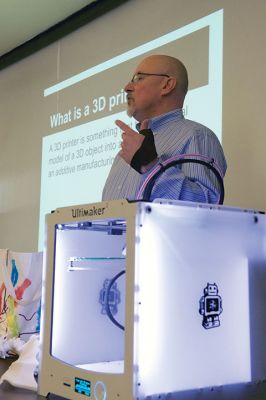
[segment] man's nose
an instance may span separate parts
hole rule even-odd
[[[129,92],[132,91],[134,86],[132,82],[128,82],[125,86],[124,88],[125,92]]]

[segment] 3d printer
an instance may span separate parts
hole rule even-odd
[[[39,393],[45,396],[52,393],[71,399],[117,400],[166,399],[215,399],[218,393],[231,400],[234,394],[241,393],[242,400],[266,378],[266,348],[265,344],[266,322],[266,216],[253,211],[191,203],[160,201],[152,203],[142,202],[113,201],[58,209],[47,217],[44,285]]]

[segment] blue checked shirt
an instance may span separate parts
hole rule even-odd
[[[181,109],[177,109],[149,120],[149,128],[153,131],[157,153],[159,158],[159,162],[165,161],[173,156],[186,155],[199,155],[213,159],[218,166],[220,173],[223,177],[226,171],[226,162],[221,144],[215,134],[208,128],[196,122],[185,119]],[[156,181],[152,190],[150,200],[157,198],[161,198],[209,203],[218,203],[220,195],[220,189],[218,181],[213,172],[206,167],[198,164],[190,163],[186,163],[167,169]],[[118,155],[115,158],[103,190],[102,200],[126,199],[131,200],[135,200],[144,181],[151,172],[151,170],[144,174],[139,174]]]

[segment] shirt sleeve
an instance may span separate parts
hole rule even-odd
[[[176,165],[163,172],[156,180],[151,192],[150,201],[159,198],[209,203],[218,203],[221,195],[221,185],[218,179],[212,170],[206,166],[194,162],[190,162]],[[201,132],[194,134],[187,143],[181,155],[177,149],[176,155],[185,159],[194,158],[199,160],[201,156],[213,159],[218,168],[222,180],[226,170],[226,163],[223,151],[220,143],[216,136],[210,131]]]

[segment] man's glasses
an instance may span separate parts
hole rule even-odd
[[[170,75],[164,74],[148,73],[144,73],[138,72],[140,73],[136,73],[133,77],[132,76],[131,83],[135,84],[139,82],[141,80],[146,76],[157,76],[168,77],[169,79]]]

